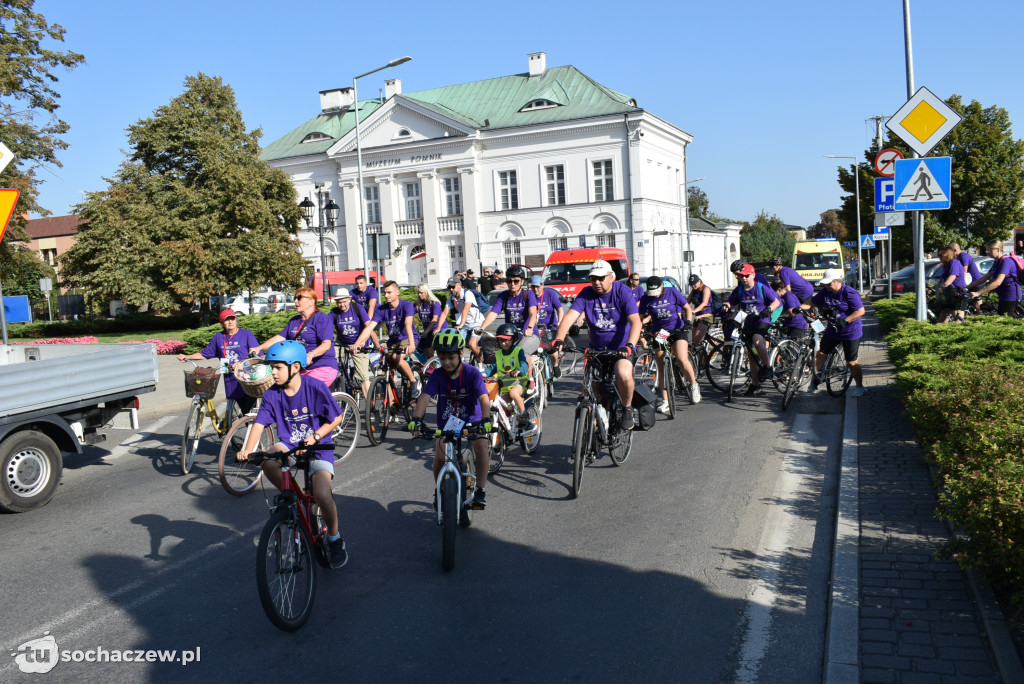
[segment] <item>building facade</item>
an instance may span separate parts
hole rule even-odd
[[[24,245],[37,253],[42,260],[54,268],[59,275],[58,257],[62,255],[77,241],[77,227],[83,222],[78,215],[60,216],[35,219],[27,221],[26,232],[30,238]]]
[[[681,202],[685,201],[686,149],[693,136],[639,107],[633,98],[604,87],[572,66],[547,68],[545,53],[530,54],[526,73],[405,94],[399,79],[386,81],[385,97],[355,101],[351,88],[321,91],[321,113],[266,147],[262,158],[289,174],[300,196],[324,204],[329,196],[341,207],[334,231],[323,239],[328,270],[361,269],[365,264],[359,204],[361,198],[367,232],[389,235],[388,251],[368,263],[385,277],[409,285],[424,283],[439,288],[455,270],[521,263],[540,269],[552,250],[569,247],[607,245],[625,248],[633,269],[641,273],[679,275],[685,236]],[[320,269],[320,240],[314,231],[303,231],[304,257]],[[355,117],[358,106],[363,187],[358,189]],[[716,254],[725,250],[726,231],[717,230]],[[323,217],[313,217],[314,226],[323,224]]]

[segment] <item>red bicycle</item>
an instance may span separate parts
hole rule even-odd
[[[274,453],[254,452],[248,457],[256,466],[266,460],[276,460],[282,464],[282,491],[275,496],[270,516],[261,533],[258,547],[256,569],[257,585],[261,603],[268,617],[275,626],[284,631],[296,631],[306,622],[312,612],[317,580],[313,559],[324,567],[330,567],[326,524],[312,494],[309,468],[317,450],[334,450],[334,445],[300,445],[291,451]],[[304,487],[300,487],[292,472],[295,468],[304,473]],[[290,465],[290,458],[294,458],[294,465]]]

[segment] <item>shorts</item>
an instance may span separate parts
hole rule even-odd
[[[681,328],[671,332],[669,338],[670,343],[674,344],[681,340],[687,342],[688,344],[692,344],[692,334],[693,332],[692,327],[685,329]]]
[[[804,328],[786,327],[785,332],[788,338],[798,342],[802,342],[807,337],[808,329]]]
[[[315,378],[323,382],[329,387],[333,384],[338,375],[338,369],[324,366],[318,368],[308,369],[301,372],[301,375]]]
[[[540,346],[540,338],[535,335],[531,335],[529,336],[524,336],[519,340],[518,344],[523,350],[527,357],[539,351]]]
[[[820,343],[819,352],[826,354],[832,351],[842,343],[844,352],[847,362],[856,362],[858,359],[860,338],[853,340],[839,340],[828,338],[823,338]]]
[[[310,468],[310,476],[319,471],[324,471],[329,473],[333,478],[335,474],[335,470],[333,461],[328,461],[318,458],[311,461]],[[277,442],[276,446],[285,451],[289,451],[293,448],[282,442]],[[289,466],[295,467],[296,459],[293,457],[289,457]]]
[[[352,354],[351,359],[352,357],[353,378],[356,382],[361,383],[370,379],[369,364],[369,353],[365,351]]]
[[[798,297],[799,301],[803,304],[810,304],[812,303],[813,293],[812,295],[805,297]]]
[[[753,339],[755,335],[760,335],[765,338],[770,327],[770,324],[759,321],[756,325],[744,326],[742,336],[745,343],[754,344]]]
[[[479,339],[480,335],[479,335],[474,332],[475,328],[468,325],[462,328],[455,328],[456,331],[459,332],[467,343],[472,339]]]

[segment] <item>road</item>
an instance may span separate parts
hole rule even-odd
[[[152,416],[141,434],[113,433],[110,447],[67,459],[64,483],[51,505],[34,512],[0,517],[2,641],[12,655],[25,641],[52,635],[60,651],[147,649],[198,653],[195,663],[58,662],[46,681],[209,681],[215,677],[249,681],[331,674],[347,681],[440,682],[454,678],[484,681],[815,681],[820,679],[832,537],[841,402],[821,394],[799,397],[787,416],[778,414],[779,394],[727,403],[705,384],[705,401],[635,437],[633,454],[622,468],[603,457],[588,470],[581,499],[570,499],[571,380],[564,378],[547,412],[541,448],[528,458],[516,446],[488,487],[488,506],[458,538],[456,567],[446,574],[440,564],[440,531],[432,518],[428,447],[395,430],[381,447],[362,446],[340,467],[335,490],[351,561],[340,571],[321,571],[313,616],[298,634],[279,633],[266,618],[257,599],[254,575],[255,545],[268,510],[260,492],[238,500],[224,493],[217,480],[213,442],[187,478],[177,471],[183,412]],[[0,681],[30,681],[12,658],[0,661]]]

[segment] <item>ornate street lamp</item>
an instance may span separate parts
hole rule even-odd
[[[340,208],[334,201],[328,197],[326,207],[323,203],[323,197],[322,186],[316,186],[318,200],[315,205],[307,195],[298,205],[302,211],[308,230],[315,231],[319,238],[322,286],[322,295],[324,302],[328,301],[330,295],[329,284],[327,276],[324,236],[329,233],[333,233],[336,220]],[[318,217],[318,224],[314,227],[312,223],[314,209],[317,209]]]

